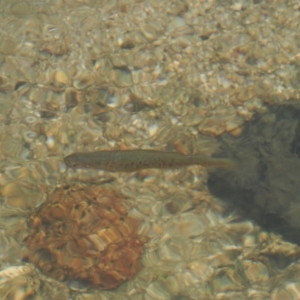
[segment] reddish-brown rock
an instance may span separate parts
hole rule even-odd
[[[29,234],[25,239],[25,243],[29,250],[25,258],[37,266],[46,274],[59,280],[69,280],[76,279],[83,280],[106,289],[113,289],[123,282],[133,277],[140,269],[140,257],[143,251],[144,239],[137,234],[138,221],[127,215],[127,209],[121,196],[108,189],[90,186],[85,188],[71,189],[59,188],[52,193],[46,202],[36,209],[29,219],[30,230]]]

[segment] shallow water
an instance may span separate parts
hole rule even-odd
[[[261,126],[254,132],[249,122],[269,109],[267,103],[283,104],[289,98],[299,102],[299,4],[294,1],[251,1],[235,3],[228,1],[99,1],[89,0],[21,1],[15,0],[0,2],[0,182],[1,186],[0,237],[0,294],[3,299],[46,299],[50,296],[56,299],[295,299],[299,293],[297,264],[290,265],[298,256],[298,245],[288,243],[269,230],[279,233],[288,241],[299,242],[284,231],[268,226],[269,218],[261,222],[252,209],[249,218],[230,208],[219,199],[239,202],[239,198],[222,189],[214,198],[207,189],[208,171],[200,166],[191,166],[178,170],[144,170],[127,174],[113,173],[95,170],[68,170],[62,159],[71,153],[110,150],[146,149],[212,156],[224,151],[227,156],[241,155],[242,165],[237,171],[238,187],[255,186],[262,175],[261,162],[271,158],[268,151],[282,157],[282,151],[292,152],[281,145],[292,145],[296,155],[297,145],[294,141],[297,116],[290,112],[283,116],[278,111],[268,113],[265,122],[274,126]],[[140,271],[134,276],[125,275],[119,288],[110,290],[91,284],[84,271],[91,261],[82,266],[80,260],[71,261],[83,276],[64,277],[65,271],[51,273],[48,268],[56,263],[66,266],[75,242],[97,257],[107,244],[113,245],[114,237],[119,241],[129,225],[117,226],[115,222],[123,222],[121,215],[137,221],[136,232],[145,239]],[[49,210],[49,215],[56,220],[53,229],[37,214],[60,191],[81,191],[86,188],[90,194],[95,189],[112,190],[124,200],[118,208],[102,210],[101,216],[111,216],[111,221],[98,224],[101,229],[89,237],[90,245],[75,234],[93,210],[81,215],[75,203],[70,210],[58,203]],[[276,200],[288,221],[297,227],[296,207],[292,205],[285,211],[286,192],[291,200],[296,190],[287,186],[297,173],[296,164],[286,159],[267,162],[268,172],[262,178],[271,185],[260,186],[260,197],[271,196],[270,189],[280,195]],[[54,255],[40,248],[39,256],[28,252],[26,237],[42,224],[44,229],[35,231],[53,237],[47,230],[52,230],[62,239],[46,241]],[[280,136],[279,143],[265,150],[265,139],[277,140]],[[249,132],[258,138],[258,142],[243,138]],[[235,142],[239,140],[246,152],[235,150]],[[253,156],[254,144],[262,153],[260,157]],[[225,152],[224,139],[231,142]],[[227,133],[233,138],[216,138]],[[111,270],[119,266],[114,260]],[[85,206],[90,201],[79,199]],[[285,130],[294,132],[290,137]],[[100,231],[104,240],[99,240]],[[62,215],[69,221],[63,222]],[[257,224],[268,230],[264,231]]]

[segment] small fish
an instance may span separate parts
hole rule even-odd
[[[193,165],[201,165],[207,167],[233,168],[234,164],[233,161],[228,159],[214,158],[210,158],[197,155],[185,155],[174,152],[165,152],[153,150],[114,150],[112,151],[101,151],[86,153],[76,153],[66,156],[64,159],[65,164],[69,167],[76,168],[83,168],[100,169],[112,172],[132,172],[144,169],[154,168],[161,169],[171,169]]]

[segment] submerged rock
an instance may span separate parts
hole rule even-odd
[[[237,163],[233,170],[212,170],[209,175],[208,186],[212,194],[228,202],[230,211],[235,210],[243,216],[254,221],[264,229],[281,235],[287,241],[300,245],[300,158],[300,101],[289,101],[284,104],[270,106],[267,112],[256,116],[252,121],[246,124],[242,135],[238,139],[226,134],[220,136],[221,147],[216,156],[234,159]]]
[[[70,288],[74,290],[84,290],[90,285],[96,286],[106,289],[114,289],[122,283],[134,277],[141,268],[140,257],[143,251],[143,247],[145,242],[144,238],[138,235],[139,221],[127,215],[124,198],[111,190],[96,186],[73,188],[58,188],[49,196],[48,200],[36,209],[31,215],[28,222],[30,227],[29,235],[25,239],[25,245],[29,248],[23,259],[31,262],[39,268],[45,274],[58,280],[68,280]]]

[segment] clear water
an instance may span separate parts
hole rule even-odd
[[[299,299],[297,228],[297,169],[298,106],[292,106],[291,111],[280,109],[281,113],[270,110],[261,121],[261,126],[248,128],[255,115],[269,111],[269,104],[281,104],[290,99],[299,101],[299,50],[300,10],[298,1],[135,1],[57,0],[53,1],[0,1],[0,172],[1,196],[0,227],[0,299],[166,299]],[[185,154],[219,155],[237,159],[236,182],[245,189],[238,191],[227,189],[222,179],[232,184],[233,177],[197,166],[174,170],[144,170],[131,174],[105,172],[100,170],[68,170],[62,159],[70,153],[114,149],[151,149],[175,151]],[[93,273],[79,277],[66,275],[68,252],[86,258],[88,252],[95,256],[99,252],[99,264],[103,263],[99,241],[100,231],[113,228],[111,234],[105,234],[106,244],[114,244],[114,236],[126,236],[116,222],[124,222],[122,213],[136,221],[135,231],[146,240],[141,260],[141,267],[135,276],[124,276],[119,287],[108,290],[99,284],[90,285]],[[101,229],[85,244],[76,230],[92,210],[76,214],[76,201],[89,203],[88,196],[95,187],[117,193],[124,202],[120,207],[101,212],[101,220],[113,215],[115,222],[99,224]],[[74,205],[67,209],[59,201],[40,218],[41,208],[59,190],[86,191],[84,200],[75,197]],[[25,239],[32,230],[50,237],[54,230],[58,230],[55,237],[29,255]],[[71,263],[79,275],[92,261],[79,259]],[[209,191],[207,184],[216,173],[215,180],[221,182],[219,189]],[[107,268],[119,274],[114,258]],[[62,237],[78,242],[78,248],[71,243],[61,242]],[[254,205],[240,204],[240,199],[249,199]],[[87,248],[79,255],[76,251],[81,247]],[[46,268],[55,270],[49,277]],[[69,216],[76,215],[71,226]]]

